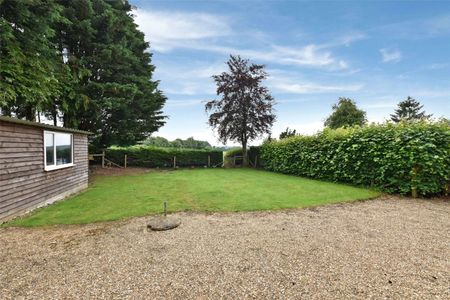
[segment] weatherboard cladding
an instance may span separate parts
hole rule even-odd
[[[47,203],[59,200],[71,194],[86,188],[88,183],[88,149],[87,132],[40,124],[8,118],[0,117],[0,221],[4,221],[18,215],[22,214]],[[73,133],[73,150],[74,166],[51,171],[44,171],[44,143],[43,134],[44,130]]]

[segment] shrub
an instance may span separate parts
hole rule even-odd
[[[242,148],[234,148],[227,151],[225,151],[223,156],[224,162],[224,167],[231,167],[235,166],[235,163],[234,158],[237,157],[242,157],[243,153]],[[236,163],[236,165],[240,165],[242,164],[242,160],[237,160]]]
[[[106,157],[116,163],[122,165],[124,160],[124,155],[127,154],[127,163],[129,166],[146,167],[159,167],[166,168],[173,167],[173,160],[176,156],[176,165],[180,167],[204,166],[208,166],[208,155],[210,158],[210,162],[211,166],[221,165],[223,161],[223,156],[222,151],[214,150],[163,148],[141,145],[135,145],[137,146],[121,147],[111,147],[106,150]]]
[[[444,122],[434,123],[422,123],[409,123],[374,125],[345,129],[332,130],[328,129],[314,136],[300,136],[264,143],[261,148],[261,155],[264,160],[266,169],[278,172],[353,184],[375,187],[390,193],[409,194],[414,188],[420,196],[428,196],[443,193],[450,177],[450,126]]]

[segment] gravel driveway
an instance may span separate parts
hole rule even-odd
[[[146,218],[137,218],[125,221],[77,226],[61,226],[41,229],[0,228],[0,298],[30,298],[34,299],[53,298],[139,298],[143,299],[174,298],[312,298],[316,299],[345,298],[385,298],[450,299],[450,202],[446,200],[419,200],[391,198],[306,209],[271,212],[203,214],[185,213],[176,214],[183,220],[181,226],[171,231],[150,233],[145,230]]]

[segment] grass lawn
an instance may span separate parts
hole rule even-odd
[[[115,220],[129,217],[146,215],[161,212],[164,200],[168,202],[169,212],[178,211],[239,211],[270,210],[314,206],[324,204],[365,199],[376,197],[379,193],[372,190],[314,180],[257,170],[247,169],[194,169],[190,170],[162,171],[133,175],[109,176],[96,176],[87,191],[69,199],[37,210],[28,216],[16,219],[5,226],[36,226],[56,224],[77,224]]]

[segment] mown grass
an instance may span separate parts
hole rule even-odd
[[[380,194],[373,190],[297,177],[257,170],[247,169],[195,169],[191,170],[161,171],[135,175],[107,176],[96,176],[87,191],[71,198],[37,210],[30,215],[10,221],[6,226],[21,226],[30,227],[57,224],[80,224],[121,219],[130,217],[147,215],[161,212],[164,200],[168,202],[170,212],[179,211],[241,211],[272,210],[313,206],[325,204],[374,198]]]

